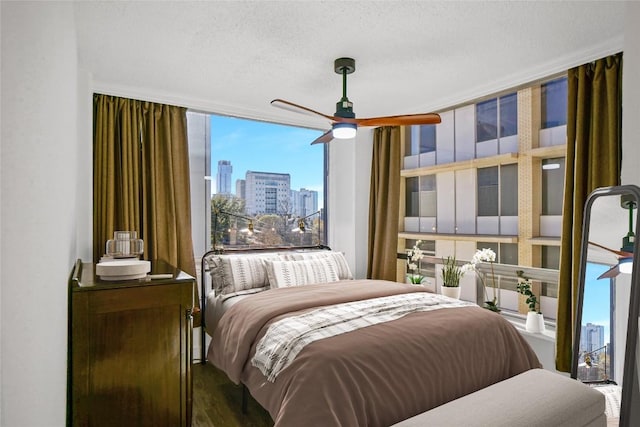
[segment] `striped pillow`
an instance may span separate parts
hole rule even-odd
[[[264,261],[270,259],[279,259],[278,254],[272,254],[248,255],[218,255],[211,257],[208,261],[213,287],[217,295],[223,294],[227,295],[236,293],[251,289],[268,289],[269,283]]]
[[[327,257],[323,258],[292,261],[265,260],[265,262],[268,278],[271,288],[277,288],[306,285],[310,284],[334,282],[339,281],[337,265],[333,259]]]
[[[350,270],[349,266],[343,253],[335,251],[321,250],[323,251],[294,252],[281,254],[281,257],[285,260],[302,260],[313,259],[330,258],[335,261],[338,271],[339,280],[352,280],[353,276]]]

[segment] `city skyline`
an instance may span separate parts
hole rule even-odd
[[[237,197],[242,197],[238,192],[237,185],[240,181],[246,181],[247,174],[252,173],[282,174],[287,174],[287,172],[269,172],[253,170],[246,170],[244,178],[236,178],[233,182],[232,187],[236,187],[236,191],[220,191],[221,186],[218,178],[221,174],[219,171],[215,173],[216,178],[213,178],[213,174],[211,181],[213,187],[214,183],[218,190],[214,191],[212,189],[212,194],[229,194],[233,195]],[[233,166],[233,162],[226,160],[218,160],[218,168],[221,162],[229,162],[224,164],[231,169]],[[292,191],[298,191],[309,190],[318,192],[318,190],[312,190],[308,188],[302,187],[297,189],[291,188]]]
[[[233,169],[231,180],[233,184],[231,191],[235,192],[235,184],[238,179],[244,179],[248,171],[276,173],[288,173],[291,177],[291,189],[304,189],[317,191],[319,196],[318,205],[323,207],[324,201],[324,147],[320,145],[311,146],[310,142],[323,133],[317,130],[295,127],[223,116],[210,115],[210,131],[211,139],[211,182],[212,195],[217,187],[217,169],[218,161],[226,160],[231,162]]]
[[[303,217],[318,211],[318,191],[301,188],[297,190],[290,187],[290,174],[286,174],[269,172],[247,171],[244,179],[236,179],[235,186],[235,195],[231,190],[231,174],[233,169],[231,161],[219,159],[217,168],[216,181],[217,191],[211,195],[233,196],[245,201],[246,214],[253,215],[260,213],[274,213],[285,210],[289,213]]]
[[[611,308],[610,299],[610,279],[598,279],[599,276],[611,267],[607,265],[599,264],[588,262],[587,267],[585,281],[585,297],[583,303],[582,325],[589,323],[604,327],[604,344],[610,343],[610,312]]]

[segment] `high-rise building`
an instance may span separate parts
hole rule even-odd
[[[588,324],[582,326],[580,337],[580,352],[593,352],[603,347],[605,343],[604,340],[605,339],[604,326],[590,323],[586,323]]]
[[[318,192],[316,191],[303,188],[299,190],[291,190],[291,213],[296,216],[304,217],[318,211]]]
[[[294,216],[300,216],[299,196],[299,191],[297,190],[291,190],[290,193],[290,202],[291,214]]]
[[[290,175],[286,174],[265,172],[247,171],[245,179],[245,190],[246,212],[248,215],[269,214],[284,214],[291,213],[290,184]]]
[[[216,177],[216,186],[217,194],[231,194],[231,178],[233,169],[230,160],[218,160],[218,169]]]
[[[246,180],[242,179],[237,179],[236,182],[236,197],[240,198],[241,199],[246,199]]]
[[[560,262],[566,145],[567,77],[560,77],[501,93],[492,98],[439,111],[442,121],[441,125],[414,125],[403,128],[401,151],[402,163],[400,191],[398,245],[409,251],[418,241],[429,255],[442,259],[454,255],[459,260],[471,260],[478,249],[491,249],[496,255],[496,263],[526,266],[557,270]],[[517,295],[515,279],[500,277],[496,297],[501,308],[528,313],[527,303]],[[538,292],[539,308],[546,319],[556,319],[557,282],[546,282]],[[461,279],[462,298],[484,304],[482,286],[476,286],[479,275],[470,272]],[[425,287],[435,292],[443,285],[440,264],[423,262],[421,268],[431,280]],[[407,273],[406,259],[397,257],[397,281],[404,281]]]

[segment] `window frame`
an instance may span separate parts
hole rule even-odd
[[[476,193],[478,199],[476,217],[507,217],[518,216],[519,212],[517,191],[518,167],[517,163],[511,163],[509,164],[502,164],[485,167],[478,167],[476,170]],[[492,195],[495,191],[495,198],[497,202],[495,210],[488,211],[485,207],[481,210],[481,205],[480,200],[487,200],[487,190],[481,193],[480,180],[480,171],[487,171],[491,169],[495,171],[496,184],[486,185],[482,187],[492,187]],[[505,192],[509,190],[510,186],[504,183],[505,179],[505,171],[509,171],[515,167],[515,172],[514,177],[516,181],[515,192],[515,216],[509,213],[505,214],[505,207],[506,203],[502,202],[505,198]]]
[[[567,94],[568,86],[567,76],[563,76],[542,83],[540,86],[541,95],[540,93],[541,100],[540,105],[541,113],[540,118],[541,122],[540,129],[548,129],[565,125],[567,124],[568,102],[566,95]],[[547,101],[550,97],[555,99],[555,94],[562,85],[564,89],[564,101],[562,106],[558,108],[557,104]],[[559,113],[560,117],[555,120],[551,121],[548,116],[553,116],[558,114],[557,109],[564,110]],[[553,108],[548,108],[550,104]]]
[[[195,165],[197,170],[204,169],[204,176],[191,173],[192,205],[192,232],[194,239],[194,251],[196,256],[200,253],[205,253],[213,249],[214,219],[212,205],[213,196],[218,195],[212,189],[212,181],[216,174],[214,168],[219,160],[231,160],[231,167],[234,159],[218,159],[211,146],[213,135],[211,131],[211,120],[212,116],[223,119],[227,117],[219,114],[187,110],[187,127],[189,146],[189,159],[190,165]],[[317,205],[318,210],[311,214],[322,217],[321,222],[315,221],[318,225],[317,234],[314,230],[311,240],[319,240],[321,244],[327,245],[328,234],[328,181],[329,153],[327,144],[322,145],[321,164],[317,164],[318,171],[322,173],[322,190],[309,190],[312,183],[304,183],[298,190],[316,191],[323,201]],[[287,195],[282,195],[287,186],[284,182],[277,181],[275,185],[271,185],[272,192],[277,193],[276,204],[283,197],[288,199],[288,210],[294,209],[291,190]],[[293,131],[301,129],[308,131],[313,131],[303,127],[277,123],[269,123],[241,117],[228,117],[230,119],[236,119],[251,124],[255,123],[265,126],[283,127]],[[201,116],[204,120],[204,126],[201,122],[201,118],[195,123],[190,123],[190,115]],[[231,190],[234,197],[238,187],[232,178]],[[295,219],[304,216],[293,211],[288,215]],[[270,213],[251,215],[256,224],[259,217]],[[235,212],[246,217],[246,207],[240,212]],[[236,219],[243,224],[246,229],[246,220]],[[309,225],[315,218],[306,219]],[[245,201],[247,196],[245,182]],[[260,197],[261,201],[265,203],[264,197]],[[315,131],[319,137],[321,131]],[[276,210],[280,210],[281,206],[276,206]],[[286,164],[281,169],[287,170]],[[287,226],[283,232],[292,227]],[[205,236],[204,242],[201,235]]]
[[[475,108],[476,122],[475,126],[476,138],[476,143],[481,143],[496,140],[513,136],[518,134],[518,125],[517,91],[516,91],[475,103]],[[488,126],[493,128],[489,130],[481,126],[480,116],[490,119],[483,122]],[[503,123],[512,123],[509,127],[507,132]],[[508,116],[513,111],[516,117],[510,118]],[[513,102],[514,109],[508,108]],[[487,110],[481,111],[484,106],[488,107]]]

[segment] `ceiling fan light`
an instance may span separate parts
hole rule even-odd
[[[332,134],[334,138],[339,139],[350,139],[355,137],[356,133],[357,125],[353,123],[335,123],[332,127]]]
[[[630,258],[623,258],[619,260],[619,269],[620,273],[629,274],[633,273],[632,272],[633,266],[633,258],[629,257]]]

